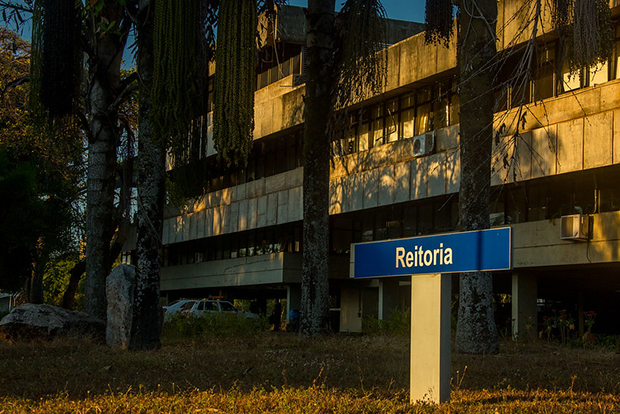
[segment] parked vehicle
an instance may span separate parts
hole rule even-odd
[[[218,300],[204,299],[182,299],[171,303],[170,305],[163,307],[164,311],[164,320],[168,322],[173,315],[180,314],[187,316],[198,317],[202,316],[206,313],[219,314],[234,314],[240,317],[251,318],[258,318],[258,315],[250,312],[245,312],[235,307],[231,302]]]

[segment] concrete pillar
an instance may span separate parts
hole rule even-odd
[[[301,285],[294,284],[287,286],[287,295],[286,322],[288,325],[289,321],[289,312],[294,309],[301,310]]]
[[[386,320],[390,318],[392,310],[399,307],[399,281],[395,278],[384,278],[379,280],[378,313],[378,319],[382,320]]]
[[[535,338],[537,333],[537,277],[525,273],[513,272],[512,277],[512,333],[514,339],[527,339],[527,337]]]
[[[360,289],[343,288],[341,291],[341,300],[340,323],[340,332],[361,332],[362,324],[361,295]]]
[[[451,274],[427,274],[412,276],[411,320],[410,399],[412,403],[421,401],[439,404],[449,401],[450,397],[451,341]]]

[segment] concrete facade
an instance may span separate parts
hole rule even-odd
[[[620,75],[617,45],[615,60],[607,66],[605,82],[585,84],[565,93],[554,93],[540,101],[533,97],[523,108],[507,105],[495,114],[496,137],[492,154],[493,216],[499,225],[513,226],[513,274],[497,275],[497,290],[512,297],[511,329],[515,335],[524,331],[524,314],[550,312],[552,304],[568,304],[575,313],[597,304],[588,294],[605,291],[611,303],[620,289],[620,226],[620,195],[614,188],[614,175],[620,172]],[[425,45],[423,32],[388,47],[388,84],[383,94],[362,103],[364,108],[382,108],[383,117],[359,116],[352,136],[345,144],[352,148],[333,159],[330,182],[330,210],[333,238],[331,273],[339,331],[360,331],[365,316],[387,318],[392,308],[402,306],[402,291],[410,289],[406,279],[360,283],[349,279],[348,245],[354,242],[454,231],[460,174],[458,103],[455,47]],[[162,292],[170,298],[219,292],[251,298],[250,290],[261,291],[269,297],[296,298],[301,272],[300,228],[303,217],[303,166],[290,162],[291,167],[280,173],[250,175],[249,167],[242,182],[212,190],[183,209],[170,208],[164,222],[163,242],[168,254],[162,273]],[[285,162],[278,154],[299,153],[299,144],[293,144],[303,125],[304,84],[298,82],[298,74],[291,74],[255,91],[255,148],[263,148],[255,155],[256,165],[269,157],[268,146],[281,148],[269,165]],[[526,21],[519,0],[500,1],[498,49],[504,54],[527,41]],[[586,243],[560,240],[560,216],[577,213],[591,215],[592,235]],[[540,50],[554,50],[553,34],[543,32],[549,28],[549,11],[545,9],[538,37]],[[620,315],[620,309],[610,305],[603,309],[610,321]],[[416,148],[416,140],[423,138],[428,149],[421,153]],[[614,0],[610,2],[614,17],[620,16],[620,6]],[[206,157],[215,159],[209,133]],[[580,293],[585,282],[591,293]],[[506,88],[508,96],[515,93],[509,84]],[[563,81],[553,74],[553,84]],[[609,332],[620,331],[616,323]]]

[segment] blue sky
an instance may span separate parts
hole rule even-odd
[[[392,19],[405,20],[419,22],[424,22],[425,4],[425,0],[382,0],[382,4],[386,10],[388,17]],[[289,0],[289,5],[302,6],[307,7],[307,0]],[[336,0],[337,9],[339,9],[344,1],[345,0]]]

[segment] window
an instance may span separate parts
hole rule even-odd
[[[554,47],[549,49],[544,49],[538,53],[538,64],[534,74],[533,85],[533,100],[538,101],[543,100],[554,96],[554,83],[555,61],[555,51]]]
[[[385,126],[385,135],[387,139],[387,142],[392,142],[398,140],[399,136],[399,132],[398,129],[399,125],[398,118],[398,98],[390,100],[386,103]]]
[[[616,25],[615,28],[615,37],[616,35],[614,53],[612,63],[612,71],[611,78],[616,79],[620,78],[620,25]]]

